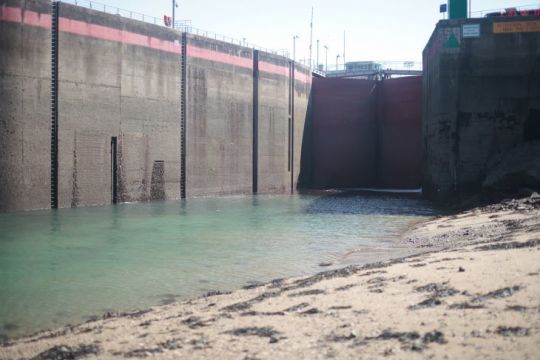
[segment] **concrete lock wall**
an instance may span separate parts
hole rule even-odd
[[[131,21],[76,6],[62,3],[59,10],[60,20],[58,77],[59,81],[59,154],[59,207],[110,204],[112,197],[111,151],[111,137],[118,137],[118,179],[119,201],[143,201],[148,199],[179,198],[179,121],[180,113],[179,76],[180,72],[178,57],[174,46],[175,34],[159,26]],[[130,44],[129,40],[138,35],[148,37],[158,43],[171,45],[171,52]],[[156,167],[162,161],[162,166]]]
[[[421,187],[421,77],[408,77],[380,81],[356,79],[324,78],[315,78],[313,84],[312,174],[311,187],[318,188],[340,188],[379,187],[406,189],[413,189]]]
[[[294,97],[293,101],[294,111],[292,115],[292,126],[293,142],[291,145],[292,157],[293,161],[291,171],[292,184],[291,188],[291,192],[298,188],[301,169],[303,161],[302,157],[309,155],[302,152],[303,148],[303,143],[311,141],[306,138],[307,134],[305,130],[310,115],[309,111],[312,104],[311,98],[312,82],[312,77],[310,71],[306,68],[295,64],[294,73],[294,91],[293,93]]]
[[[192,35],[188,35],[188,57],[187,164],[186,175],[188,196],[239,193],[280,193],[295,191],[297,186],[307,104],[311,85],[311,78],[307,69],[298,66],[294,78],[294,100],[291,100],[292,89],[291,84],[290,62],[282,57],[262,52],[258,52],[239,46]],[[294,128],[289,128],[289,117],[291,101],[295,101]],[[292,139],[291,131],[294,131],[294,143]]]
[[[257,189],[259,193],[270,193],[274,192],[283,193],[290,191],[291,180],[288,169],[289,153],[289,119],[289,95],[290,91],[289,62],[285,59],[265,53],[259,53],[258,101],[258,156]],[[281,70],[281,75],[274,73],[264,72],[265,66]]]
[[[423,52],[424,70],[423,88],[424,192],[430,198],[444,200],[478,191],[486,175],[491,159],[512,149],[527,140],[527,127],[540,123],[540,32],[534,30],[534,23],[538,29],[539,17],[523,17],[521,18],[493,18],[440,21]],[[468,34],[462,33],[465,25]]]
[[[0,212],[22,209],[37,209],[50,207],[50,81],[51,63],[50,2],[44,1],[5,0],[0,2],[0,164]]]
[[[297,64],[293,82],[290,61],[282,57],[190,34],[186,36],[186,56],[182,56],[182,33],[169,29],[63,3],[58,4],[59,16],[57,38],[51,20],[51,3],[46,0],[2,0],[0,4],[2,109],[1,156],[0,191],[0,211],[49,208],[55,181],[50,177],[54,167],[54,133],[51,120],[51,109],[56,108],[58,119],[58,207],[69,207],[110,204],[115,190],[118,202],[180,198],[183,173],[187,196],[260,192],[287,192],[296,190],[311,81],[310,72]],[[54,47],[51,39],[57,39],[57,72],[51,67],[51,51]],[[57,106],[51,106],[51,84],[57,84]],[[181,126],[184,119],[186,127],[185,152],[182,154]],[[293,100],[295,110],[293,135],[288,129]],[[185,112],[182,111],[182,84],[185,84]],[[186,79],[182,80],[182,63],[186,64]],[[181,170],[182,156],[186,157],[186,168]]]
[[[252,108],[253,104],[252,91],[253,85],[252,50],[239,46],[211,40],[196,36],[189,36],[188,45],[188,93],[187,132],[187,192],[191,196],[238,193],[250,193],[252,188]],[[220,57],[224,62],[217,61]]]

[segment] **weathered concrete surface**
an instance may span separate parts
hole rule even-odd
[[[50,2],[45,0],[1,0],[0,6],[0,80],[0,212],[48,208],[50,204],[50,49],[51,38],[50,29],[31,25],[27,22],[33,19],[38,24],[50,24]]]
[[[67,4],[59,3],[58,122],[59,134],[58,195],[60,208],[110,204],[112,200],[112,137],[117,138],[117,200],[121,202],[180,198],[181,153],[180,127],[181,121],[181,32]],[[2,51],[0,80],[2,84],[2,144],[1,201],[0,211],[50,207],[51,179],[51,129],[50,125],[51,31],[50,3],[46,1],[13,1],[1,2]],[[187,132],[186,167],[188,196],[251,193],[253,180],[253,132],[254,82],[252,49],[188,34],[187,61]],[[311,84],[309,71],[298,65],[295,86],[295,115],[293,168],[288,170],[289,142],[288,123],[291,89],[288,59],[260,52],[258,94],[259,129],[258,166],[259,193],[287,192],[296,188]],[[36,7],[25,23],[25,8]]]
[[[288,168],[288,136],[289,78],[287,77],[260,71],[259,75],[258,124],[258,169],[258,193],[284,193],[290,191],[290,178]],[[265,62],[288,69],[289,65],[287,59],[260,52],[259,63]]]
[[[311,78],[311,72],[302,66],[296,65],[295,67],[294,90],[294,140],[292,148],[293,152],[293,164],[292,173],[293,177],[292,184],[294,193],[298,189],[302,158],[302,143],[308,140],[304,138],[306,122],[309,112],[312,85]]]
[[[253,87],[252,60],[252,50],[238,46],[193,35],[188,35],[188,71],[187,150],[187,195],[192,196],[240,193],[252,193],[252,91]],[[214,50],[226,55],[232,55],[232,64],[224,63],[191,56],[190,50],[196,47],[207,51]]]
[[[177,40],[177,34],[164,28],[62,3],[60,7],[59,66],[59,207],[98,205],[111,204],[111,137],[118,137],[119,201],[142,201],[151,199],[152,171],[155,161],[164,161],[162,175],[158,181],[164,188],[157,192],[170,199],[179,197],[179,82],[180,77],[178,54],[133,45],[119,41],[110,41],[89,36],[81,36],[78,32],[79,21],[84,26],[96,25],[170,41]]]
[[[177,54],[122,44],[122,68],[120,94],[121,107],[120,130],[122,145],[122,155],[119,159],[121,174],[120,183],[121,201],[161,199],[151,195],[152,186],[157,186],[152,181],[152,170],[157,162],[163,161],[162,193],[165,199],[175,199],[180,197],[179,183],[180,179],[180,113],[181,109],[180,98],[180,62]],[[177,35],[158,27],[151,27],[147,29],[142,28],[140,32],[175,42]],[[139,190],[142,184],[143,190]]]
[[[540,32],[493,33],[494,23],[515,22],[515,18],[487,18],[456,21],[440,21],[424,51],[423,105],[424,177],[423,185],[425,194],[432,199],[448,200],[478,192],[485,177],[490,159],[510,150],[522,142],[538,140],[540,123]],[[461,29],[462,24],[481,24],[481,36],[476,38],[462,38]],[[526,17],[518,21],[539,21],[539,17]]]
[[[483,189],[490,192],[500,192],[504,194],[511,193],[517,189],[518,191],[531,192],[538,189],[537,188],[540,183],[540,141],[531,141],[519,145],[507,152],[501,154],[492,160],[488,166],[487,175],[482,185]]]
[[[254,102],[253,93],[254,80],[253,71],[253,50],[193,35],[188,35],[188,99],[187,122],[187,196],[252,193],[253,179],[253,107],[258,106],[257,176],[259,193],[284,193],[296,188],[300,166],[300,159],[304,127],[311,84],[308,70],[298,66],[299,74],[295,83],[295,118],[293,160],[292,169],[288,170],[289,148],[288,120],[289,92],[288,61],[284,58],[260,52],[259,62],[258,101]]]

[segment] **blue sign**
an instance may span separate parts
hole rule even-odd
[[[446,13],[447,11],[447,4],[441,4],[440,7],[440,13]]]

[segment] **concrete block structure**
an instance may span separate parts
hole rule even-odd
[[[251,49],[190,35],[188,42],[188,62],[187,155],[187,192],[189,196],[212,195],[238,193],[251,193],[252,185],[252,160],[253,54]],[[221,57],[215,56],[216,52]]]
[[[506,152],[527,141],[539,141],[538,132],[527,130],[540,127],[540,18],[533,16],[516,18],[491,18],[439,21],[423,53],[423,147],[424,151],[423,182],[424,193],[431,199],[445,200],[478,192],[489,168],[490,159]]]
[[[289,171],[289,141],[290,135],[289,131],[290,93],[290,63],[285,59],[266,53],[259,53],[259,60],[268,65],[259,66],[258,87],[258,112],[257,141],[258,145],[257,186],[257,193],[290,192],[291,180]],[[264,67],[280,69],[282,74],[263,72]],[[286,119],[286,121],[279,120]]]
[[[310,71],[283,57],[223,42],[64,3],[52,3],[47,0],[0,0],[0,86],[2,111],[0,115],[0,212],[46,208],[102,205],[118,202],[155,200],[207,195],[286,192],[295,191],[298,181],[305,120],[311,87]]]
[[[51,97],[51,30],[50,1],[32,1],[10,0],[0,2],[0,78],[0,212],[21,209],[46,208],[50,206],[50,189]]]
[[[111,145],[111,138],[117,138],[118,201],[142,201],[153,199],[152,194],[164,194],[166,199],[179,198],[179,170],[180,68],[177,34],[162,27],[130,20],[67,4],[61,3],[59,7],[58,64],[58,157],[59,161],[58,192],[59,207],[69,207],[110,204],[112,200]],[[141,34],[158,44],[168,44],[168,48],[160,49],[134,44],[128,41]],[[163,163],[161,174],[154,174],[156,163]]]
[[[291,183],[291,193],[295,191],[299,186],[299,177],[304,160],[302,158],[309,155],[302,151],[303,144],[314,140],[306,138],[307,133],[305,129],[308,124],[312,112],[311,107],[313,103],[311,98],[312,80],[310,69],[295,64],[292,73],[292,77],[290,77],[292,84],[291,100],[293,109],[291,115],[291,163],[290,175]]]

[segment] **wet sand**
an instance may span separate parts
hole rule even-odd
[[[109,314],[83,324],[42,332],[0,345],[0,359],[36,358],[41,359],[66,358],[224,358],[245,359],[284,358],[376,358],[385,356],[396,358],[505,358],[538,359],[540,352],[540,196],[515,200],[446,217],[441,217],[415,227],[402,237],[403,243],[421,249],[424,253],[390,261],[323,272],[310,277],[281,279],[226,294],[212,293],[200,298],[131,313]]]

